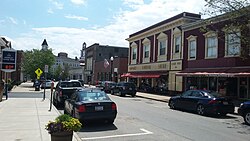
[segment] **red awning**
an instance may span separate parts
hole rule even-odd
[[[229,68],[213,69],[208,68],[206,69],[187,69],[180,72],[176,73],[177,76],[199,76],[216,77],[241,77],[250,76],[250,68],[243,67],[239,68],[235,68],[237,67],[233,68]]]
[[[146,73],[139,73],[141,74],[137,73],[124,73],[126,74],[122,74],[121,77],[125,77],[136,78],[156,78],[160,77],[160,74],[156,74]]]

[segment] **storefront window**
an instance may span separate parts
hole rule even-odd
[[[239,98],[245,99],[246,97],[247,99],[247,89],[248,83],[247,82],[247,78],[238,78],[240,79],[239,82]]]

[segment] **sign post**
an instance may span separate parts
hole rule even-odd
[[[48,72],[48,65],[45,65],[44,71],[45,73],[44,85],[44,89],[43,100],[45,100],[45,96],[46,82],[46,75]]]
[[[7,74],[8,72],[12,72],[16,71],[16,59],[17,53],[16,53],[17,51],[13,49],[6,48],[2,50],[2,57],[1,66],[1,70],[5,72],[5,91],[6,99],[8,99],[8,83]]]

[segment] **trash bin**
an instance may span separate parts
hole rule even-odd
[[[35,91],[40,91],[40,84],[37,80],[35,83]]]

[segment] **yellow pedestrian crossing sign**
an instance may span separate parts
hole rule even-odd
[[[43,72],[39,67],[35,72],[37,74],[37,78],[38,80]]]

